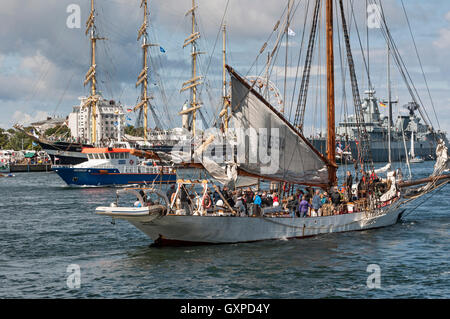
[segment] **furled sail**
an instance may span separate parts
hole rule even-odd
[[[232,110],[232,123],[237,136],[237,164],[239,169],[251,175],[274,181],[286,181],[290,183],[316,185],[328,185],[328,162],[296,129],[243,79],[233,71],[232,67],[226,66],[231,76],[232,96],[231,106]]]

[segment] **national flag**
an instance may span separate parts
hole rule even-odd
[[[32,130],[30,131],[33,136],[37,138],[39,138],[39,137],[35,130],[34,129],[30,129]]]
[[[160,47],[160,52],[162,53],[166,53],[165,49],[161,46]]]
[[[132,108],[127,108],[127,112],[132,112]]]
[[[379,103],[381,107],[386,107],[388,106],[381,102]]]
[[[292,29],[288,28],[288,35],[291,36],[295,36],[296,34]]]

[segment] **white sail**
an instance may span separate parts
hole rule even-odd
[[[248,173],[272,180],[286,181],[291,183],[324,185],[328,184],[328,170],[325,160],[297,130],[291,125],[256,92],[242,79],[230,71],[232,82],[232,116],[234,129],[242,134],[238,139],[238,167]],[[255,136],[247,136],[250,131]]]
[[[384,173],[390,170],[391,168],[391,163],[388,163],[388,164],[381,168],[375,170],[375,173],[378,174]]]

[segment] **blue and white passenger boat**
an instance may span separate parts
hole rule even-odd
[[[122,185],[145,184],[165,184],[176,183],[176,171],[173,167],[157,165],[155,161],[146,161],[134,154],[134,150],[129,148],[118,148],[109,147],[105,148],[83,148],[82,152],[87,155],[88,161],[75,165],[53,165],[52,168],[68,185],[91,186],[109,186]]]

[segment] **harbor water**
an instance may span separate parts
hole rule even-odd
[[[408,206],[403,220],[394,226],[375,230],[333,234],[303,239],[270,241],[242,244],[165,248],[150,248],[151,240],[127,222],[119,220],[112,224],[111,219],[94,214],[96,206],[109,205],[115,198],[115,188],[70,188],[53,172],[17,173],[13,178],[0,178],[0,298],[450,298],[450,207],[449,186]],[[433,161],[413,165],[413,175],[419,179],[432,173]],[[67,280],[71,273],[69,265],[79,265],[81,279],[79,288],[68,285]],[[376,288],[370,285],[373,267],[379,267],[379,284]],[[425,204],[413,209],[425,199]]]

